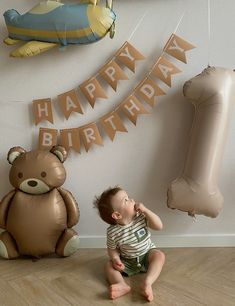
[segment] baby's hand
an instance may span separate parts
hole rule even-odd
[[[146,209],[147,209],[144,205],[143,203],[136,203],[135,205],[135,209],[138,213],[139,212],[145,213]]]
[[[121,262],[120,258],[116,257],[118,258],[113,258],[112,260],[112,264],[114,269],[120,272],[122,272],[125,268],[124,264]]]

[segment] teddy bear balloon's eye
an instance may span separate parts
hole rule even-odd
[[[23,173],[21,172],[19,172],[18,175],[19,178],[22,178],[23,177]]]
[[[45,176],[47,175],[45,171],[43,171],[42,173],[41,171],[41,176],[43,177],[47,177]]]

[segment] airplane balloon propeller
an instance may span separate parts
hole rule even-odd
[[[72,44],[89,44],[100,40],[109,32],[112,39],[115,32],[115,23],[116,16],[112,8],[112,0],[106,0],[106,7],[99,5],[96,0],[82,0],[77,4],[64,4],[57,1],[50,0],[41,2],[26,13],[22,15],[13,9],[7,10],[4,14],[5,20],[9,35],[4,41],[8,45],[14,45],[21,42],[25,43],[11,52],[9,56],[16,57],[25,57],[34,56],[46,51],[57,46],[63,47]]]

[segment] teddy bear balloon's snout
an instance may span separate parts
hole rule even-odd
[[[41,194],[46,193],[51,190],[50,186],[41,180],[39,179],[33,178],[29,178],[20,183],[21,184],[17,187],[22,191],[31,194]]]

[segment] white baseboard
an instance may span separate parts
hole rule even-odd
[[[156,245],[156,246],[160,248],[181,247],[235,247],[235,234],[223,234],[221,235],[160,235],[158,236],[152,235],[152,240]],[[106,236],[80,236],[80,248],[106,248]]]

